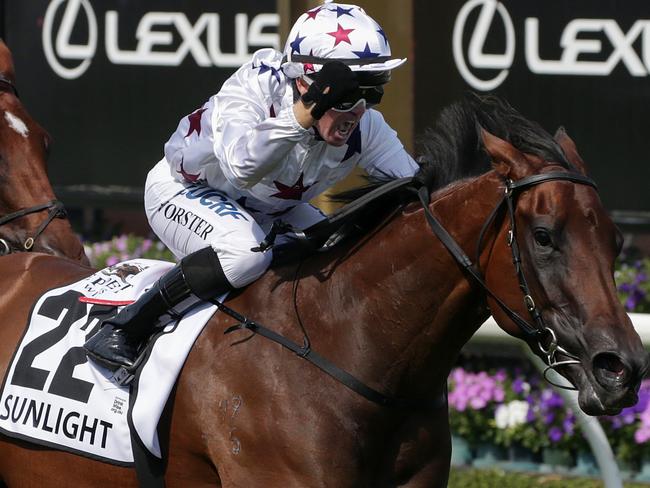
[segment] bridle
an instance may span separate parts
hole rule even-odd
[[[4,239],[0,237],[0,255],[5,255],[10,254],[13,250],[22,251],[32,251],[36,240],[54,218],[65,218],[67,214],[62,202],[58,200],[52,200],[43,204],[37,205],[16,211],[0,218],[0,226],[4,225],[27,215],[45,210],[49,210],[47,216],[38,227],[32,236],[27,238],[24,242],[21,249],[15,249]]]
[[[32,251],[36,240],[54,218],[64,218],[67,216],[63,203],[56,199],[45,203],[22,209],[4,216],[0,218],[0,226],[4,225],[27,215],[45,210],[48,210],[48,214],[44,221],[41,223],[32,236],[27,238],[22,245],[22,249],[14,249],[4,238],[0,238],[0,255],[5,255],[10,254],[13,250],[24,251]],[[19,96],[18,91],[13,82],[0,72],[0,86],[5,85],[18,98]]]
[[[579,358],[558,344],[555,332],[546,325],[542,315],[533,298],[523,271],[520,249],[516,238],[515,213],[517,196],[524,191],[540,184],[551,181],[567,181],[578,184],[587,185],[597,189],[596,184],[590,178],[578,173],[557,171],[529,176],[516,181],[505,180],[505,191],[484,223],[478,238],[476,266],[433,214],[430,209],[430,192],[424,185],[416,190],[425,213],[425,217],[432,230],[455,259],[472,278],[497,304],[503,311],[521,330],[530,339],[536,341],[540,350],[546,357],[547,366],[543,373],[546,380],[553,385],[560,388],[576,390],[576,388],[555,383],[547,377],[548,372],[562,366],[573,364],[581,364]],[[507,243],[511,250],[514,265],[520,288],[523,294],[523,301],[533,321],[533,326],[524,319],[501,300],[488,286],[478,265],[484,236],[503,207],[507,209],[510,226],[507,236]],[[556,353],[560,353],[569,359],[558,360]]]

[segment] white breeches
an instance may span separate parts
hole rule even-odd
[[[258,246],[274,221],[268,217],[261,225],[240,205],[223,192],[200,184],[181,183],[171,177],[168,164],[163,160],[149,172],[145,187],[145,209],[150,225],[155,233],[178,259],[210,245],[217,253],[224,272],[231,285],[236,288],[243,287],[260,277],[272,262],[272,251],[254,252],[250,249]],[[299,229],[304,229],[323,219],[324,214],[308,203],[300,203],[279,218]]]

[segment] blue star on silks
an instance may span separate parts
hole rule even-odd
[[[361,136],[359,126],[357,125],[350,136],[347,142],[347,149],[345,154],[341,162],[342,163],[351,157],[356,153],[361,154]]]
[[[387,46],[388,43],[388,40],[386,35],[382,28],[378,28],[377,31],[383,38]]]
[[[337,14],[337,18],[338,18],[343,15],[349,15],[353,17],[355,16],[349,12],[352,10],[353,10],[354,7],[352,7],[348,9],[342,8],[344,7],[337,6],[336,9]]]
[[[373,58],[377,57],[381,54],[379,53],[375,53],[370,50],[369,45],[367,42],[363,51],[351,51],[360,58]]]
[[[267,65],[262,62],[260,66],[259,67],[259,71],[258,75],[261,75],[270,70],[272,74],[280,84],[280,79],[279,70]]]
[[[238,204],[250,213],[259,213],[260,211],[250,207],[246,205],[247,197],[243,196],[236,200],[235,200]]]
[[[291,51],[292,49],[291,54],[296,53],[296,52],[300,54],[300,44],[306,37],[307,36],[301,37],[300,37],[298,32],[295,39],[290,43]]]

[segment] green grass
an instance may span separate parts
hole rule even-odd
[[[536,475],[508,472],[500,470],[482,470],[453,468],[451,474],[448,488],[568,488],[604,488],[604,483],[599,480],[587,478],[575,478],[552,474],[542,474]],[[649,488],[650,484],[634,482],[624,482],[624,488]]]

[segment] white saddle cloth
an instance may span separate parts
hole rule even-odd
[[[9,436],[121,465],[133,465],[132,437],[129,426],[133,426],[138,439],[154,456],[161,457],[161,451],[156,430],[160,416],[179,373],[196,338],[215,311],[217,306],[207,303],[196,307],[178,323],[169,324],[154,341],[143,366],[129,387],[119,387],[111,379],[113,373],[88,361],[82,347],[88,335],[99,323],[101,319],[115,313],[115,305],[129,304],[174,265],[167,262],[135,258],[98,272],[74,284],[51,290],[38,299],[30,314],[25,333],[17,348],[3,383],[0,399],[0,431]]]

